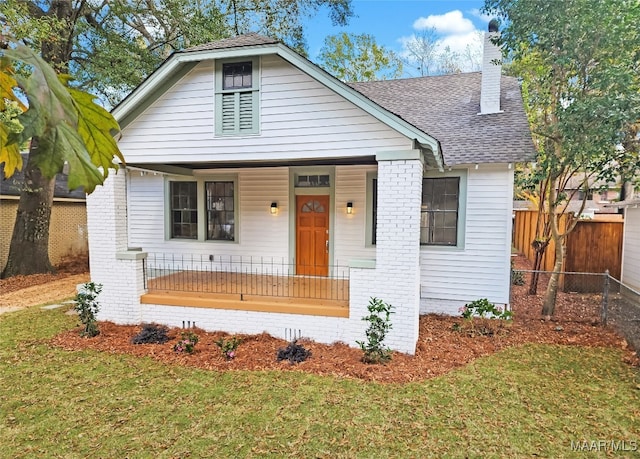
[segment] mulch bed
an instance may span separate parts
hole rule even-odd
[[[542,295],[527,296],[527,286],[513,286],[512,301],[514,320],[510,324],[498,327],[492,336],[471,336],[467,324],[459,317],[428,315],[420,317],[419,337],[415,356],[394,353],[391,361],[384,365],[372,365],[361,362],[362,352],[341,343],[327,345],[305,340],[297,342],[312,352],[311,358],[301,363],[291,364],[286,361],[278,362],[276,356],[278,349],[286,347],[288,342],[266,335],[236,335],[243,339],[233,360],[227,361],[214,342],[222,337],[229,338],[227,333],[192,330],[201,338],[193,354],[176,354],[172,347],[180,337],[181,329],[170,329],[169,336],[173,339],[165,344],[131,344],[131,338],[140,331],[141,326],[121,326],[106,322],[100,322],[100,335],[94,338],[79,337],[79,329],[64,332],[51,340],[52,345],[68,350],[91,349],[108,352],[150,357],[165,363],[195,367],[216,371],[243,370],[266,370],[299,371],[321,375],[327,375],[388,383],[403,383],[423,380],[449,372],[480,357],[492,354],[502,349],[527,343],[614,347],[624,350],[624,361],[638,366],[638,358],[623,339],[612,329],[598,324],[599,304],[595,295],[572,295],[560,293],[556,314],[552,321],[543,321],[540,316]],[[526,260],[518,257],[515,267],[526,268]]]
[[[55,266],[55,273],[40,274],[36,274],[25,276],[20,275],[4,279],[0,279],[0,294],[5,294],[16,291],[35,286],[49,283],[78,274],[87,273],[89,270],[88,255],[80,255],[78,256],[72,256],[64,258],[59,264]]]

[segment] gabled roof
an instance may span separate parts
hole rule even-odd
[[[517,80],[502,76],[502,113],[479,115],[481,73],[475,73],[349,84],[344,83],[276,40],[255,33],[251,33],[197,46],[174,53],[151,75],[118,105],[112,111],[121,126],[126,126],[157,98],[202,60],[274,54],[284,59],[392,128],[414,140],[433,154],[426,158],[430,166],[442,169],[444,165],[483,163],[510,163],[532,159],[534,150]]]
[[[220,40],[188,48],[181,52],[189,52],[204,51],[222,49],[234,48],[247,46],[266,45],[279,43],[278,40],[255,33],[250,33],[241,35]]]
[[[527,118],[524,109],[519,84],[516,78],[501,76],[501,113],[479,115],[480,103],[481,72],[357,83],[349,85],[388,110],[396,114],[415,126],[434,137],[440,142],[446,165],[485,163],[510,163],[531,160],[535,155]]]

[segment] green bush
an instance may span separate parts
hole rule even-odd
[[[220,349],[224,358],[227,360],[231,360],[235,357],[237,348],[243,340],[234,336],[227,340],[223,338],[218,339],[215,343]]]
[[[178,353],[186,353],[191,354],[195,351],[195,347],[199,340],[199,337],[195,333],[188,331],[181,333],[181,339],[174,345],[173,350]]]
[[[366,331],[366,341],[356,341],[364,353],[362,362],[375,364],[384,363],[391,360],[391,350],[383,344],[384,339],[392,327],[390,316],[392,313],[393,306],[377,298],[371,297],[368,307],[369,315],[362,318],[363,321],[369,322],[369,326]]]
[[[512,312],[495,305],[485,298],[471,302],[460,308],[459,311],[465,320],[465,326],[454,327],[457,331],[466,330],[469,336],[482,335],[494,335],[498,330],[502,328],[506,321],[510,320],[513,316]],[[498,321],[493,319],[503,319]]]
[[[97,284],[93,282],[89,282],[84,284],[83,284],[75,299],[76,304],[74,308],[77,312],[80,320],[84,326],[84,327],[80,334],[86,337],[95,337],[100,333],[98,328],[96,316],[99,310],[99,304],[96,299],[101,292],[102,288],[102,284]]]

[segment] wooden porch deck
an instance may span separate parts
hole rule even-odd
[[[349,317],[349,280],[309,276],[285,276],[216,271],[183,271],[148,279],[147,284],[148,293],[142,295],[140,301],[144,304],[153,304],[239,310],[341,317]]]

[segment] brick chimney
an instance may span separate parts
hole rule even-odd
[[[481,90],[480,114],[501,113],[500,104],[500,98],[501,62],[502,56],[500,48],[490,40],[499,36],[498,27],[499,25],[497,19],[493,19],[489,22],[488,33],[484,34]]]

